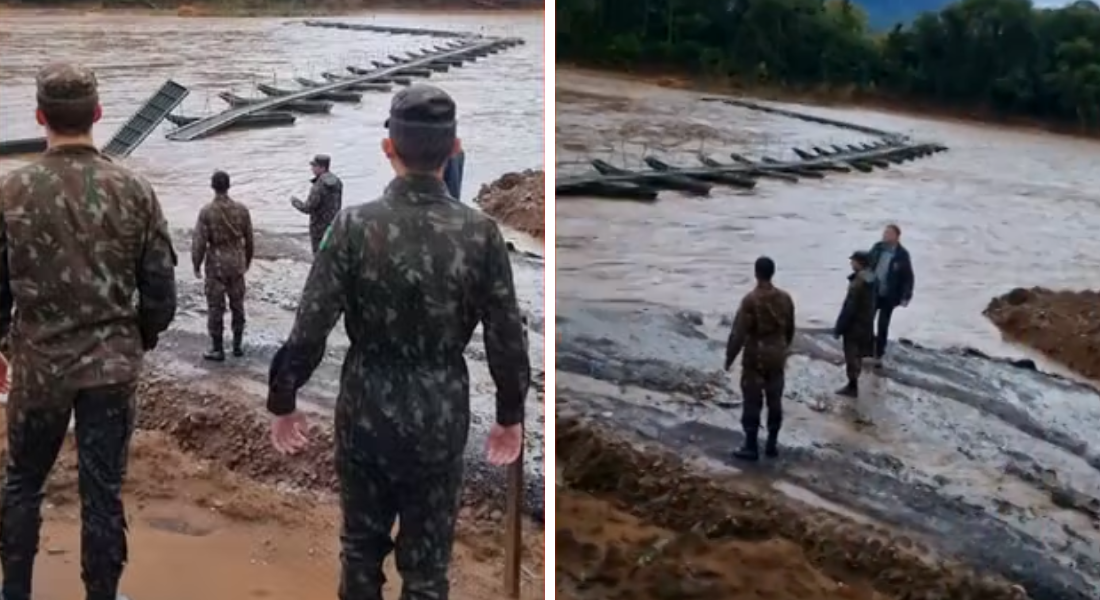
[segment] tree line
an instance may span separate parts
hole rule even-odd
[[[851,89],[871,95],[918,100],[953,107],[964,107],[1069,124],[1091,132],[1100,132],[1100,7],[1088,0],[1082,0],[1058,9],[1038,9],[1028,0],[963,0],[882,33],[869,32],[865,13],[850,0],[556,0],[557,52],[559,60],[613,68],[672,68],[696,75],[727,77],[742,83],[803,89],[822,86]]]

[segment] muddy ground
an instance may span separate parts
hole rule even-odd
[[[977,598],[978,583],[954,576],[956,567],[889,566],[882,561],[910,545],[937,559],[981,568],[987,576],[1021,584],[1035,600],[1084,600],[1098,597],[1100,578],[1100,456],[1091,442],[1100,419],[1096,390],[1077,382],[1036,371],[1032,362],[994,359],[974,350],[928,348],[905,342],[897,344],[890,367],[866,378],[860,401],[842,403],[831,392],[843,383],[842,354],[837,342],[823,330],[799,331],[788,373],[782,459],[747,468],[729,455],[742,441],[739,424],[738,366],[728,375],[720,370],[730,317],[680,311],[661,306],[559,299],[557,306],[557,417],[568,420],[596,419],[628,440],[649,442],[739,480],[762,482],[787,510],[778,513],[739,486],[729,502],[742,505],[749,533],[764,536],[770,531],[800,544],[812,557],[814,545],[847,547],[842,532],[819,531],[810,545],[789,510],[829,514],[835,523],[873,525],[880,534],[878,551],[852,555],[848,568],[872,581],[882,593],[898,593],[918,580],[930,590],[959,589],[951,598]],[[648,511],[647,502],[664,512],[639,514],[659,525],[686,532],[723,501],[714,491],[719,483],[671,478],[658,474],[668,460],[647,454],[630,459],[645,464],[633,469],[622,457],[602,465],[599,451],[576,449],[559,433],[558,452],[576,471],[563,474],[576,489],[608,494]],[[990,583],[987,597],[1009,597],[1007,585]],[[900,594],[904,598],[944,597]]]
[[[288,460],[270,450],[265,429],[266,419],[241,399],[240,390],[222,388],[204,393],[152,376],[140,388],[140,430],[135,437],[125,491],[130,532],[130,562],[123,582],[124,591],[136,597],[171,599],[259,597],[292,600],[321,600],[335,597],[339,560],[338,509],[325,479],[299,476],[313,469],[326,437],[318,433],[312,453]],[[36,576],[36,598],[58,600],[79,596],[82,590],[79,577],[79,506],[73,444],[70,438],[48,485],[43,539]],[[499,517],[490,507],[468,507],[464,510],[452,573],[453,597],[468,600],[502,597],[503,540]],[[543,598],[542,570],[543,540],[540,526],[527,522],[523,582],[525,597]],[[389,564],[389,593],[393,594],[400,581]],[[284,482],[276,487],[262,482]]]
[[[729,599],[750,598],[776,600],[884,600],[888,599],[854,576],[839,582],[810,563],[802,547],[788,540],[775,538],[756,540],[727,537],[710,538],[704,530],[679,531],[649,523],[631,514],[630,504],[565,488],[556,497],[556,563],[562,575],[556,597],[572,600],[594,597],[628,600]]]
[[[545,185],[544,170],[527,170],[520,173],[507,173],[491,183],[482,185],[474,201],[481,209],[503,224],[542,241],[545,236]]]
[[[312,413],[321,429],[317,446],[310,450],[310,462],[291,465],[252,464],[253,456],[265,456],[266,434],[262,434],[263,423],[248,425],[253,428],[251,436],[215,435],[212,430],[225,426],[227,420],[216,398],[232,389],[240,400],[262,413],[265,398],[269,362],[289,331],[309,266],[310,253],[305,236],[264,233],[258,235],[255,261],[247,277],[246,356],[220,364],[205,362],[200,357],[209,343],[206,333],[206,308],[201,282],[190,273],[189,232],[180,231],[173,234],[180,255],[179,282],[180,308],[172,328],[163,337],[157,351],[148,356],[150,378],[194,401],[179,405],[180,414],[169,419],[183,429],[197,419],[207,439],[182,442],[185,448],[193,448],[207,456],[228,453],[251,475],[301,485],[310,482],[330,488],[336,483],[331,460],[331,417],[333,404],[339,388],[339,374],[348,343],[342,324],[338,324],[329,338],[325,359],[299,396],[302,408]],[[525,460],[527,511],[534,520],[543,519],[543,343],[542,258],[538,254],[518,249],[534,245],[518,234],[506,229],[506,238],[513,242],[513,267],[521,308],[529,316],[531,359],[535,384],[528,398]],[[490,466],[484,460],[484,439],[495,420],[495,388],[489,376],[480,333],[476,333],[466,355],[471,379],[472,425],[468,447],[466,496],[468,503],[499,508],[504,498],[504,471]],[[180,415],[191,415],[183,422]]]
[[[1100,379],[1100,292],[1055,290],[1036,287],[1031,289],[1017,288],[990,301],[984,313],[1000,330],[1007,339],[1024,345],[1090,379]]]

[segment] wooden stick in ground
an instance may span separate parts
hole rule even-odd
[[[506,525],[505,556],[506,561],[504,580],[505,590],[510,598],[519,598],[520,594],[522,542],[522,516],[524,483],[523,462],[523,450],[521,445],[519,458],[512,464],[508,466],[507,485],[507,502]]]
[[[523,471],[524,467],[525,423],[521,435],[519,454],[515,462],[507,467],[506,526],[504,584],[506,594],[512,598],[519,598],[521,585],[522,521],[524,482]],[[523,342],[529,353],[528,318],[523,314],[522,319]]]

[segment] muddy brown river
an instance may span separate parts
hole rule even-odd
[[[931,343],[973,345],[997,353],[1010,352],[993,326],[979,315],[991,298],[1017,286],[1093,288],[1100,284],[1100,175],[1093,165],[1100,152],[1100,144],[1060,136],[914,118],[878,112],[799,106],[798,110],[944,143],[950,152],[868,174],[832,175],[821,181],[803,180],[796,184],[764,180],[748,195],[717,186],[708,198],[696,199],[665,191],[655,206],[562,198],[557,207],[558,296],[614,301],[645,300],[708,312],[731,310],[752,279],[752,262],[763,253],[776,259],[778,284],[793,293],[802,324],[831,326],[843,297],[850,253],[877,241],[885,224],[896,221],[903,229],[903,243],[912,251],[917,280],[912,306],[895,312],[891,333]],[[616,81],[611,83],[586,74],[558,71],[558,85],[583,92],[612,93],[618,100],[558,92],[558,173],[585,173],[584,158],[601,158],[619,166],[640,169],[643,152],[693,167],[700,148],[727,163],[729,151],[794,159],[790,147],[868,142],[866,135],[698,100],[700,94]]]
[[[124,162],[148,177],[158,192],[180,252],[180,311],[171,331],[151,360],[157,368],[188,377],[222,376],[254,392],[258,406],[263,401],[268,361],[289,329],[309,264],[307,218],[289,206],[290,197],[308,194],[311,156],[320,152],[332,155],[332,170],[344,180],[344,207],[376,199],[393,175],[379,148],[392,93],[365,93],[360,104],[337,104],[330,115],[301,115],[292,127],[227,132],[192,142],[167,141],[165,123]],[[307,27],[298,20],[279,18],[228,19],[60,11],[0,12],[0,139],[43,136],[34,119],[34,74],[46,61],[80,61],[96,70],[105,116],[94,132],[100,146],[169,78],[191,89],[178,114],[204,116],[227,109],[218,92],[258,98],[257,82],[296,90],[295,76],[321,80],[322,71],[346,73],[346,65],[371,66],[370,61],[445,43],[448,39]],[[424,14],[397,12],[353,15],[332,20],[521,37],[528,43],[431,77],[429,81],[453,94],[459,110],[459,132],[467,154],[462,199],[469,203],[481,185],[505,173],[543,166],[543,22],[541,13],[494,13]],[[232,196],[250,207],[257,233],[257,260],[248,276],[247,358],[216,367],[199,359],[207,343],[202,285],[190,274],[189,237],[199,208],[212,197],[208,180],[215,169],[226,169],[233,179]],[[514,254],[513,265],[521,306],[532,318],[532,364],[542,373],[543,282],[542,244],[506,229],[505,236],[527,253]],[[493,421],[493,390],[478,332],[469,352],[474,428],[469,447],[471,456],[482,457],[483,433]],[[307,406],[326,413],[333,402],[347,340],[339,326],[331,338],[328,357],[302,394]],[[531,393],[529,466],[538,476],[529,477],[536,511],[541,511],[542,402]],[[24,163],[19,159],[0,160],[0,174]]]
[[[1089,600],[1100,595],[1100,452],[1094,433],[1100,425],[1100,395],[1093,386],[1057,374],[1059,369],[1038,359],[1039,372],[1016,360],[1028,354],[1004,342],[980,313],[991,298],[1017,286],[1097,288],[1100,245],[1093,233],[1100,224],[1100,173],[1090,166],[1100,154],[1100,144],[1047,134],[857,110],[785,105],[788,109],[900,133],[949,146],[950,151],[871,173],[832,174],[795,183],[762,179],[749,193],[716,186],[707,198],[664,191],[656,203],[562,197],[557,204],[557,349],[556,414],[607,423],[628,438],[663,445],[682,456],[698,458],[717,472],[743,469],[767,479],[780,492],[853,519],[887,526],[921,541],[937,556],[946,555],[1023,584],[1034,600]],[[728,164],[729,152],[794,160],[791,148],[875,141],[866,134],[700,100],[701,94],[606,78],[589,72],[557,71],[557,157],[559,176],[592,172],[588,160],[598,157],[616,166],[644,170],[643,155],[693,167],[700,151]],[[738,369],[721,372],[725,339],[736,303],[752,287],[752,263],[763,253],[777,260],[777,284],[793,293],[800,329],[789,365],[781,459],[750,468],[729,455],[740,443]],[[895,313],[891,363],[878,374],[864,375],[861,400],[843,403],[831,393],[844,382],[841,349],[828,333],[843,299],[850,252],[870,247],[890,221],[900,224],[917,272],[913,304]]]

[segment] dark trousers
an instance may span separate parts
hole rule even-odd
[[[229,277],[215,277],[208,275],[204,281],[204,289],[208,307],[208,313],[207,322],[209,335],[214,338],[221,338],[224,334],[224,315],[226,311],[228,298],[228,307],[231,313],[231,325],[233,334],[236,338],[243,334],[245,323],[245,308],[244,301],[246,289],[244,275]]]
[[[885,303],[876,309],[877,316],[876,325],[876,332],[874,352],[874,358],[880,359],[884,356],[888,341],[889,329],[893,312],[896,307]]]
[[[785,386],[785,374],[783,369],[746,372],[742,370],[741,389],[744,402],[742,409],[741,421],[743,429],[747,432],[755,433],[759,429],[761,422],[761,414],[766,402],[767,410],[767,426],[769,433],[778,432],[782,423],[782,398]]]
[[[339,476],[342,512],[340,600],[382,600],[382,590],[385,580],[382,567],[387,554],[396,549],[396,565],[402,579],[401,600],[449,600],[448,577],[463,474],[463,462],[460,458],[449,464],[426,467],[400,467],[383,457],[356,449],[355,437],[371,433],[361,429],[357,432],[337,432],[336,468]],[[395,544],[390,534],[398,517],[400,522]],[[337,428],[359,427],[351,423]]]
[[[35,557],[38,549],[45,484],[65,439],[70,418],[75,409],[79,486],[81,505],[81,557],[82,575],[88,600],[115,600],[121,575],[128,556],[125,518],[121,493],[135,417],[135,383],[87,389],[75,393],[70,405],[35,407],[35,398],[26,397],[19,388],[13,387],[7,408],[8,428],[8,451],[5,480],[0,501],[0,563],[3,569],[3,600],[30,600]]]
[[[864,357],[868,356],[873,349],[874,340],[868,335],[843,335],[842,342],[847,377],[850,383],[857,383],[862,370],[863,361]]]

